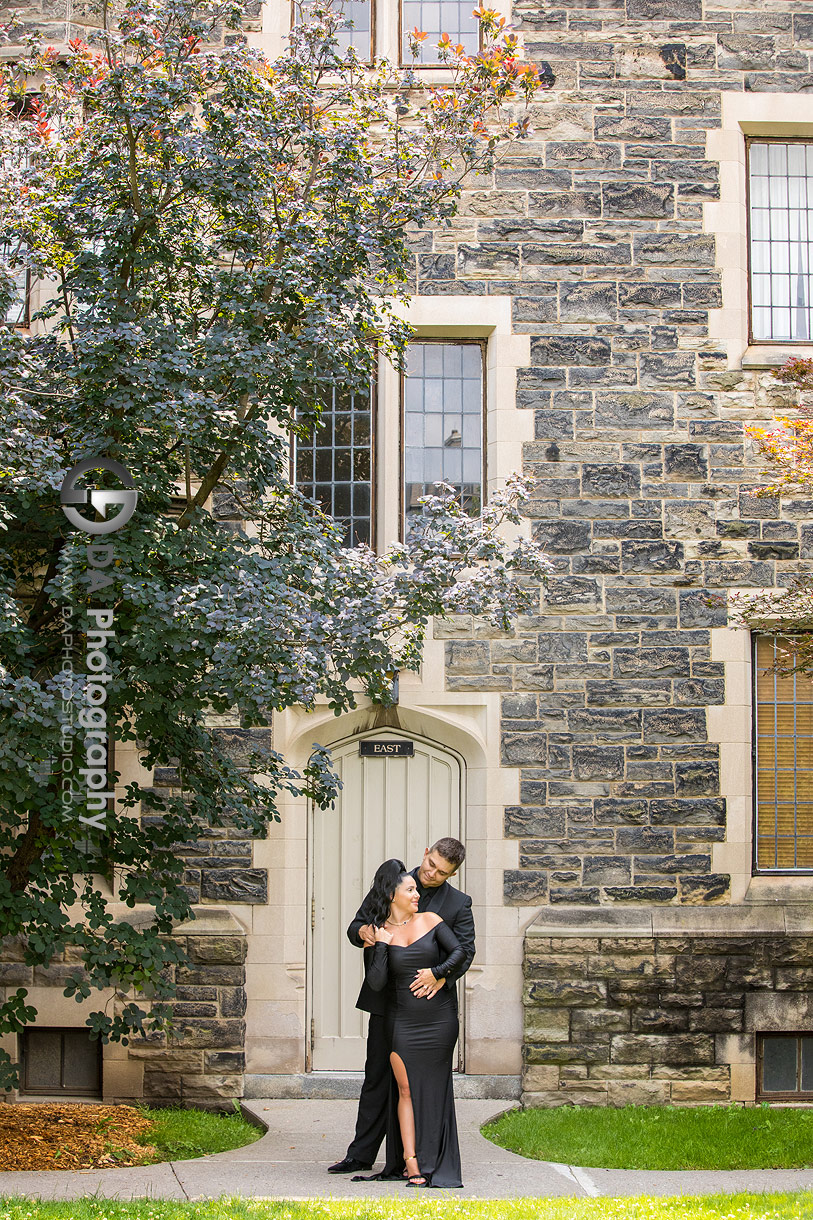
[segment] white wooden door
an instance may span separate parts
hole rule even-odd
[[[366,1016],[354,1007],[363,977],[362,951],[350,945],[345,932],[383,860],[400,857],[410,869],[419,864],[425,849],[442,836],[460,837],[461,772],[457,758],[438,747],[414,740],[414,757],[359,757],[359,737],[333,750],[333,761],[343,787],[333,809],[312,811],[311,1069],[315,1070],[362,1070],[365,1056]],[[413,740],[388,729],[371,735],[377,740]]]

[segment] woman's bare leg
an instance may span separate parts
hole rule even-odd
[[[414,1116],[408,1077],[403,1061],[397,1053],[392,1052],[390,1058],[399,1093],[397,1107],[397,1112],[407,1171],[411,1178],[419,1178],[418,1185],[423,1184],[417,1160],[415,1156],[416,1144]]]

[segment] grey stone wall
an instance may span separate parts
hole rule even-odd
[[[810,993],[813,936],[769,929],[771,920],[754,932],[745,919],[722,921],[722,927],[655,929],[585,926],[581,933],[537,925],[530,928],[525,947],[523,1104],[532,1106],[726,1103],[732,1100],[754,1100],[757,1033],[811,1029]],[[731,1080],[738,1068],[742,1078]]]
[[[75,39],[90,41],[102,23],[102,3],[98,0],[4,0],[0,7],[0,24],[13,23],[13,34],[24,36],[37,31],[46,44],[60,47]],[[247,0],[244,6],[246,30],[254,31],[262,29],[261,0]],[[19,50],[20,42],[14,41],[7,47],[0,45],[0,58],[14,58]],[[218,43],[229,40],[228,33],[218,30],[213,41]],[[109,9],[115,12],[116,4],[110,4]]]
[[[505,810],[505,835],[519,841],[519,868],[505,871],[504,900],[510,904],[725,903],[730,879],[712,871],[711,846],[725,837],[726,808],[720,791],[718,747],[706,739],[706,707],[725,703],[723,668],[710,660],[710,628],[726,622],[724,607],[709,605],[706,593],[785,583],[789,574],[811,565],[810,500],[779,507],[752,494],[760,479],[743,428],[793,401],[767,371],[730,371],[721,345],[708,337],[708,311],[722,305],[714,237],[703,231],[703,203],[719,197],[718,165],[705,159],[706,132],[719,126],[723,91],[809,92],[812,88],[813,5],[751,0],[717,6],[697,0],[564,0],[550,5],[518,0],[513,7],[529,58],[552,65],[556,88],[535,106],[535,134],[466,195],[455,227],[424,238],[416,259],[416,288],[422,293],[511,294],[515,329],[531,334],[531,365],[519,373],[518,405],[534,414],[536,440],[525,447],[524,466],[539,479],[530,512],[535,534],[549,550],[555,570],[539,610],[503,639],[462,620],[435,629],[445,637],[448,688],[502,691],[502,763],[521,770],[520,804]]]
[[[245,1014],[246,1010],[245,965],[247,945],[244,929],[226,912],[198,910],[196,919],[180,926],[174,938],[188,955],[185,965],[173,967],[178,994],[174,1006],[174,1035],[153,1035],[147,1041],[132,1040],[128,1049],[129,1059],[144,1061],[143,1100],[154,1105],[186,1105],[197,1108],[230,1110],[232,1101],[242,1097],[245,1066]]]

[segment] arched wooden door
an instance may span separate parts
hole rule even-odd
[[[420,862],[425,848],[442,836],[461,837],[462,771],[457,757],[440,747],[391,730],[368,735],[378,741],[413,741],[413,757],[361,757],[359,737],[333,749],[333,761],[343,787],[333,809],[312,811],[311,838],[312,886],[310,976],[310,1066],[312,1070],[362,1070],[365,1052],[366,1016],[354,1008],[363,975],[362,952],[349,943],[345,930],[360,904],[380,863],[390,857],[401,858],[410,869]]]

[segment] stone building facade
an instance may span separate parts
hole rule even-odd
[[[466,192],[452,226],[415,235],[413,321],[418,342],[479,343],[483,353],[487,477],[492,487],[520,466],[537,479],[526,527],[546,544],[554,569],[535,612],[505,635],[464,619],[435,623],[421,675],[402,676],[398,706],[386,712],[364,703],[350,716],[288,711],[274,721],[274,742],[297,767],[315,739],[333,748],[350,786],[332,823],[293,802],[267,842],[190,844],[189,874],[203,919],[222,918],[223,945],[205,932],[181,1001],[199,1029],[194,1049],[111,1050],[105,1095],[201,1098],[207,1073],[210,1098],[337,1093],[356,1089],[361,1027],[354,1024],[352,964],[331,975],[329,929],[347,923],[370,876],[369,860],[332,887],[325,853],[366,838],[416,864],[438,809],[469,847],[462,883],[473,898],[479,950],[466,985],[461,1090],[540,1104],[756,1100],[777,1079],[770,1056],[797,1054],[796,1086],[773,1091],[805,1096],[806,1035],[813,1037],[813,871],[801,847],[791,863],[755,865],[753,761],[754,661],[749,634],[733,625],[726,602],[730,592],[781,587],[813,561],[812,502],[757,498],[761,475],[745,428],[792,408],[793,400],[771,372],[792,354],[813,355],[810,337],[770,337],[752,322],[755,229],[749,232],[749,158],[760,143],[812,148],[805,181],[813,183],[813,1],[761,0],[506,0],[498,6],[520,32],[525,58],[549,64],[556,83],[534,106],[534,134]],[[401,390],[393,370],[381,365],[378,392],[379,544],[397,537]],[[359,771],[357,741],[366,737],[412,741],[429,780],[379,841],[374,810],[406,788],[417,770]],[[273,56],[284,40],[289,5],[271,2],[256,36]],[[803,792],[812,747],[808,727],[799,733],[793,780]],[[377,0],[377,38],[392,39],[395,4]],[[337,986],[345,1009],[328,1013],[323,995]],[[811,281],[799,263],[792,306]]]

